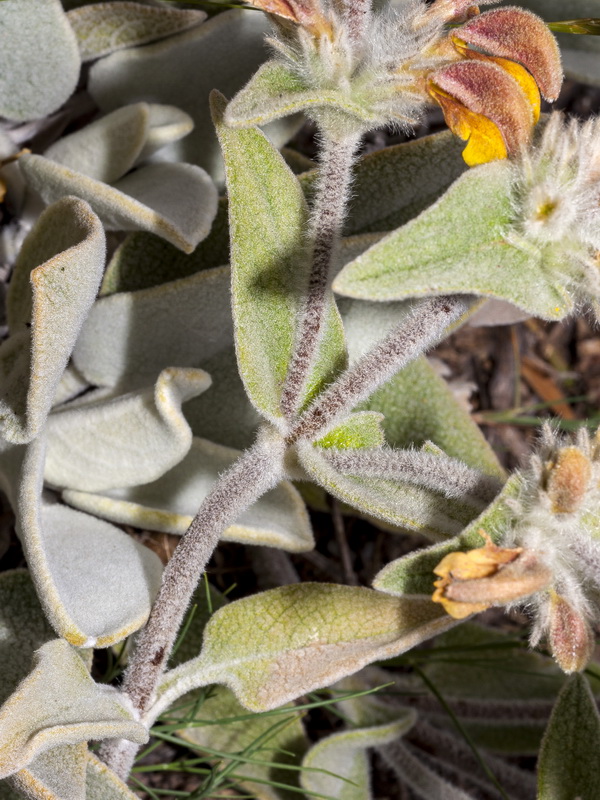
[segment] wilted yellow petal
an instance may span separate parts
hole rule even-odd
[[[444,595],[444,587],[437,587],[432,596],[433,601],[441,604],[448,615],[456,619],[464,619],[469,616],[486,610],[490,607],[490,603],[469,603],[453,601]]]

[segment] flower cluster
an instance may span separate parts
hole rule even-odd
[[[515,184],[515,223],[505,239],[519,247],[534,248],[542,253],[547,267],[560,273],[576,300],[590,304],[598,317],[600,316],[600,283],[598,269],[598,255],[600,251],[600,118],[593,118],[585,122],[565,117],[556,111],[547,123],[538,146],[530,148],[514,165]]]
[[[396,124],[409,130],[419,118],[425,105],[433,100],[441,106],[450,129],[469,142],[463,154],[469,166],[521,152],[529,142],[540,108],[540,91],[547,100],[556,100],[562,81],[559,47],[541,18],[523,9],[508,7],[481,13],[469,0],[438,0],[429,6],[422,0],[405,0],[399,10],[390,8],[370,16],[360,35],[353,35],[352,15],[361,3],[345,3],[340,0],[252,0],[251,4],[275,15],[280,34],[270,41],[279,56],[295,72],[302,85],[316,91],[339,91],[370,112],[382,124]],[[319,103],[305,110],[319,120]]]
[[[562,440],[548,427],[544,427],[540,449],[522,475],[523,487],[519,499],[511,503],[513,522],[497,539],[496,545],[486,536],[486,546],[466,553],[452,553],[443,558],[434,571],[439,576],[435,583],[434,601],[441,603],[450,615],[460,619],[495,605],[520,606],[534,618],[530,641],[534,646],[545,636],[555,658],[566,673],[584,669],[590,657],[594,641],[591,626],[600,616],[600,433],[591,439],[583,429],[574,443]]]

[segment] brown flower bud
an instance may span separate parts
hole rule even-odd
[[[555,459],[546,464],[546,491],[552,503],[552,512],[557,513],[572,513],[579,509],[583,501],[592,477],[592,467],[589,459],[578,447],[571,446],[560,448]]]
[[[330,32],[330,26],[323,11],[319,0],[247,0],[248,4],[254,7],[300,25],[317,34]]]
[[[508,7],[489,11],[472,19],[460,28],[459,35],[461,40],[493,55],[517,61],[527,68],[534,78],[545,98],[549,100],[556,100],[562,84],[562,71],[560,53],[556,40],[542,19],[529,11],[514,7]]]
[[[550,600],[551,605],[550,614],[549,642],[553,656],[563,671],[568,674],[583,670],[590,660],[595,643],[593,633],[586,619],[561,596],[552,590]]]

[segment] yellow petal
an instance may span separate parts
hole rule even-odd
[[[430,87],[430,93],[442,108],[446,122],[453,133],[463,140],[468,140],[468,144],[462,154],[465,161],[470,167],[496,160],[506,159],[508,153],[502,134],[496,124],[481,114],[472,111],[433,84]]]

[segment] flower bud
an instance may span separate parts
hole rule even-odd
[[[587,492],[592,476],[592,467],[590,459],[578,448],[570,445],[559,450],[555,459],[546,465],[546,492],[552,504],[552,512],[557,513],[573,513],[579,509]]]
[[[595,642],[592,630],[584,616],[580,613],[561,596],[552,590],[550,600],[550,624],[548,636],[552,654],[563,671],[568,674],[583,670],[590,660]]]

